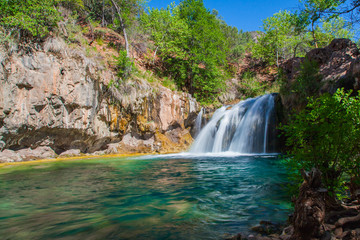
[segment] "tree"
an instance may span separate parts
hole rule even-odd
[[[158,54],[165,66],[164,74],[173,78],[180,89],[187,90],[201,101],[209,101],[214,99],[220,92],[224,83],[224,68],[227,62],[226,56],[229,51],[226,39],[221,28],[221,23],[214,14],[207,10],[201,0],[182,0],[178,6],[172,5],[165,9],[160,10],[156,9],[149,10],[148,14],[141,17],[143,26],[147,31],[154,42],[155,46],[154,56]]]
[[[249,49],[252,40],[251,36],[249,32],[243,32],[241,29],[240,31],[235,27],[230,26],[226,24],[227,23],[221,20],[220,21],[221,31],[223,32],[224,36],[227,41],[227,46],[228,44],[229,51],[227,54],[227,58],[229,62],[236,61],[243,56],[245,52]]]
[[[88,16],[94,20],[101,22],[103,27],[107,26],[115,29],[123,34],[125,42],[125,50],[127,54],[127,57],[130,57],[130,41],[128,31],[127,31],[134,22],[138,19],[139,15],[143,12],[143,8],[144,0],[101,0],[103,1],[95,0],[83,0],[85,8],[88,12]]]
[[[318,13],[318,15],[309,15],[308,12],[300,13],[291,13],[287,11],[281,11],[268,18],[263,21],[263,33],[258,39],[258,43],[254,44],[252,49],[255,57],[260,58],[271,64],[275,64],[279,66],[279,60],[286,60],[292,57],[302,57],[311,49],[315,47],[326,47],[335,38],[352,38],[354,35],[351,25],[346,23],[344,19],[340,17],[325,18],[322,13]],[[311,17],[314,21],[315,17],[317,22],[312,22]],[[324,17],[320,19],[316,17]]]
[[[275,64],[275,62],[278,67],[280,59],[286,59],[300,55],[305,53],[307,39],[308,37],[304,31],[304,27],[301,22],[297,15],[292,14],[288,11],[281,11],[274,14],[274,16],[268,18],[263,21],[263,25],[262,27],[264,32],[258,40],[258,43],[253,46],[253,53],[255,57],[264,59],[266,61],[271,64]]]
[[[322,21],[322,26],[317,28],[315,35],[318,40],[318,46],[320,47],[324,47],[330,44],[333,39],[338,38],[346,38],[350,39],[354,37],[354,32],[352,31],[352,27],[350,24],[346,24],[346,21],[341,17],[336,17],[332,18],[328,21]]]
[[[316,36],[316,29],[317,25],[316,24],[325,17],[326,20],[326,13],[328,12],[335,11],[340,4],[344,2],[343,0],[305,0],[304,3],[304,7],[302,11],[300,12],[301,18],[305,20],[307,25],[310,25],[310,29],[315,47],[318,48],[318,40]]]
[[[55,27],[57,23],[60,19],[60,15],[55,7],[56,1],[52,0],[43,1],[41,0],[10,0],[8,1],[0,1],[0,14],[1,16],[0,23],[5,29],[11,33],[18,32],[20,36],[27,36],[41,38],[45,36]]]
[[[350,93],[340,89],[332,96],[326,93],[318,98],[310,98],[306,108],[298,114],[294,115],[289,123],[281,128],[287,138],[286,145],[291,148],[288,153],[289,163],[292,169],[298,172],[302,169],[309,170],[314,167],[319,169],[322,173],[323,182],[331,194],[334,194],[337,188],[343,183],[339,180],[347,173],[354,181],[359,181],[360,171],[360,158],[359,154],[360,146],[360,96],[352,97]]]

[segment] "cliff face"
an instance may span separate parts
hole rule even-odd
[[[286,115],[287,114],[297,111],[303,107],[299,102],[299,95],[291,90],[291,85],[296,84],[296,77],[299,73],[301,63],[306,59],[317,63],[319,67],[319,71],[321,76],[320,82],[320,86],[318,94],[328,92],[332,94],[335,93],[338,88],[343,88],[346,90],[360,90],[360,52],[355,43],[348,39],[334,39],[327,47],[314,49],[307,53],[306,58],[294,58],[289,60],[282,65],[282,67],[287,77],[286,87],[289,91],[281,94],[282,101]]]
[[[60,39],[50,38],[42,46],[10,52],[0,48],[0,146],[3,151],[0,156],[0,161],[10,161],[37,158],[35,149],[47,149],[48,156],[54,156],[65,152],[71,149],[78,149],[83,153],[93,153],[97,151],[104,151],[96,153],[150,152],[163,152],[184,150],[190,144],[192,139],[189,133],[191,122],[198,110],[198,105],[195,100],[185,93],[176,93],[162,86],[154,87],[144,80],[137,78],[128,81],[117,88],[113,87],[108,88],[109,81],[114,78],[114,73],[103,65],[99,59],[85,57],[84,51],[70,48]],[[29,154],[21,155],[25,148]]]

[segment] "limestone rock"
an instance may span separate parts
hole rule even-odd
[[[16,152],[11,150],[5,149],[4,151],[0,152],[0,163],[13,162],[17,162],[22,160],[21,156],[17,153]]]
[[[38,159],[53,158],[57,156],[57,155],[50,147],[46,146],[41,146],[43,147],[38,147],[35,149],[28,148],[26,149],[22,149],[17,151],[17,154],[20,155],[21,159],[24,161],[34,160]]]
[[[77,156],[81,154],[81,153],[80,149],[72,149],[68,150],[64,152],[59,155],[61,157],[68,157]]]
[[[105,69],[97,58],[88,58],[82,50],[69,48],[61,38],[48,38],[43,46],[25,53],[20,51],[7,52],[0,48],[1,63],[0,68],[0,142],[1,149],[11,149],[18,150],[25,156],[30,156],[34,151],[20,149],[36,149],[40,147],[48,147],[52,149],[58,154],[70,154],[66,150],[77,149],[83,153],[92,153],[105,150],[110,153],[119,153],[126,150],[145,152],[161,151],[162,141],[156,141],[155,135],[159,132],[166,135],[176,142],[185,132],[189,132],[192,127],[191,123],[185,127],[184,122],[199,111],[199,105],[189,94],[172,91],[164,87],[155,87],[146,81],[138,78],[130,79],[116,87],[108,87],[110,80],[114,78],[115,73],[110,69]],[[119,148],[109,144],[118,144],[122,140],[123,145]],[[174,132],[179,127],[181,131]],[[33,159],[31,156],[25,159]]]

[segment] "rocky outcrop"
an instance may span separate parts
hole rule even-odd
[[[117,87],[108,87],[115,74],[102,63],[101,59],[87,57],[85,51],[68,47],[65,42],[58,38],[49,38],[43,45],[11,52],[4,49],[0,49],[0,146],[3,155],[9,151],[20,151],[24,149],[34,150],[40,147],[48,147],[59,154],[71,149],[78,149],[82,153],[92,153],[107,149],[109,144],[119,143],[125,135],[135,139],[136,144],[140,141],[147,141],[146,145],[151,145],[146,152],[166,152],[163,136],[170,142],[177,141],[189,132],[185,127],[184,122],[190,114],[198,111],[198,104],[189,94],[173,92],[165,87],[151,85],[146,81],[139,78],[132,79]],[[126,148],[119,146],[115,153],[127,152]],[[19,161],[18,157],[11,157],[7,161]],[[124,138],[124,145],[128,142],[128,138]],[[187,139],[187,146],[192,141]],[[0,161],[6,161],[2,156]]]
[[[360,89],[360,52],[355,43],[348,39],[334,39],[327,47],[323,48],[314,49],[307,53],[305,58],[294,58],[287,61],[282,64],[282,68],[287,77],[287,82],[285,86],[286,91],[281,93],[282,101],[286,112],[290,113],[295,110],[299,110],[302,106],[299,107],[298,95],[292,91],[291,85],[296,84],[295,80],[300,70],[300,66],[303,61],[307,59],[318,64],[321,77],[320,87],[318,94],[327,92],[334,93],[339,88],[358,90]]]

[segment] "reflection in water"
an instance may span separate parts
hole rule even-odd
[[[285,179],[284,171],[279,168],[275,158],[237,156],[222,158],[207,157],[171,159],[103,159],[68,162],[47,163],[47,164],[6,168],[0,169],[0,236],[5,236],[5,239],[132,239],[222,239],[226,233],[233,234],[245,230],[263,220],[284,221],[289,211],[288,197],[282,189]]]

